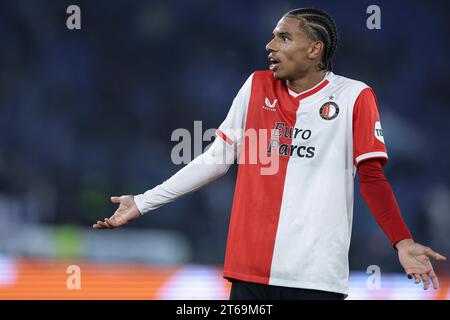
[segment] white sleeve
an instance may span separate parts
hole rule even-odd
[[[142,215],[150,211],[154,210],[183,196],[199,189],[209,183],[224,175],[233,163],[236,157],[236,149],[217,137],[211,145],[209,149],[189,163],[170,178],[154,188],[134,197],[135,202],[139,210]]]
[[[235,145],[236,148],[240,149],[245,132],[245,125],[250,98],[251,94],[253,74],[251,74],[241,88],[233,101],[232,105],[228,113],[226,118],[219,127],[216,134],[230,145]]]
[[[253,73],[246,81],[237,94],[228,113],[226,118],[220,126],[216,133],[216,138],[209,149],[201,155],[196,158],[170,178],[154,188],[134,197],[135,202],[141,214],[154,210],[187,194],[195,191],[222,176],[226,173],[238,155],[244,133],[245,123],[251,92]]]

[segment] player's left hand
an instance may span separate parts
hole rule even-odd
[[[422,281],[424,290],[428,290],[431,281],[434,289],[439,289],[439,282],[431,264],[429,257],[433,258],[437,261],[445,261],[447,258],[434,251],[430,248],[414,242],[412,239],[406,239],[399,242],[396,246],[398,250],[399,261],[410,279],[414,277],[416,285]]]

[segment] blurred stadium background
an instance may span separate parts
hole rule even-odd
[[[141,193],[168,178],[182,166],[170,162],[171,149],[176,145],[169,139],[173,130],[184,127],[192,132],[194,120],[203,120],[203,130],[217,127],[224,118],[237,91],[252,71],[267,68],[265,46],[278,19],[288,9],[304,6],[323,8],[335,17],[341,39],[334,62],[334,73],[364,81],[376,90],[390,160],[385,169],[405,219],[417,240],[450,257],[450,181],[449,120],[450,82],[450,27],[447,16],[450,6],[449,1],[216,1],[212,0],[180,1],[101,0],[89,1],[12,0],[0,2],[0,299],[224,299],[228,297],[229,285],[221,276],[236,170],[235,165],[226,176],[198,192],[166,206],[121,229],[101,232],[91,229],[92,223],[113,213],[115,208],[109,201],[109,196]],[[350,254],[351,278],[349,299],[450,299],[450,268],[448,262],[434,266],[441,280],[441,289],[425,291],[404,276],[395,253],[360,196],[356,180],[353,233]],[[82,14],[82,31],[69,31],[66,27],[66,8],[71,4],[80,5]],[[381,30],[368,30],[366,9],[371,3],[380,6],[382,15]],[[370,264],[381,267],[381,289],[368,290],[366,269]],[[79,265],[81,270],[81,290],[67,290],[68,265]]]

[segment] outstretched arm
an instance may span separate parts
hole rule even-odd
[[[136,196],[129,195],[118,197],[111,197],[111,202],[119,204],[119,207],[112,216],[96,223],[92,226],[97,229],[109,229],[121,226],[135,219],[148,212],[156,209],[185,195],[195,191],[224,175],[229,169],[236,157],[236,150],[234,145],[230,145],[220,138],[218,136],[208,150],[196,158],[170,178],[154,188]]]
[[[235,149],[220,138],[218,136],[209,149],[204,153],[196,158],[186,166],[169,179],[152,189],[142,194],[135,196],[135,202],[141,214],[154,210],[185,195],[195,191],[224,175],[228,171],[236,156]]]
[[[226,118],[217,131],[218,136],[209,149],[186,166],[169,179],[152,189],[142,194],[132,196],[112,197],[111,201],[120,205],[116,211],[110,218],[103,221],[98,221],[93,227],[99,229],[111,228],[118,227],[127,223],[131,220],[135,219],[148,212],[156,209],[165,204],[173,201],[187,194],[195,191],[225,174],[238,155],[238,150],[241,146],[242,136],[244,126],[251,93],[253,73],[243,85],[234,100]]]
[[[435,289],[439,289],[439,282],[428,257],[431,257],[438,261],[444,261],[446,258],[429,248],[414,242],[411,234],[403,220],[397,203],[391,187],[385,176],[379,159],[369,159],[359,164],[358,169],[360,180],[360,193],[368,205],[377,222],[381,227],[391,242],[393,246],[397,249],[400,263],[407,274],[409,278],[415,277],[415,283],[423,282],[424,289],[428,289],[430,279]]]

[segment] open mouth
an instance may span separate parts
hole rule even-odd
[[[272,71],[276,71],[276,69],[277,69],[280,62],[279,59],[278,59],[274,57],[269,55],[268,60],[270,62],[269,69]]]

